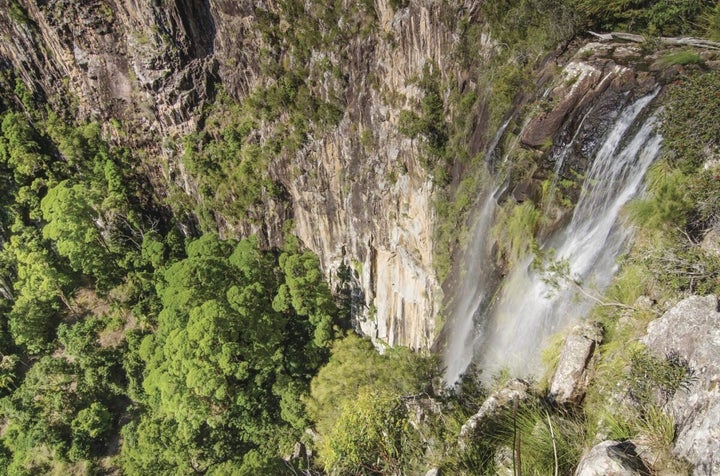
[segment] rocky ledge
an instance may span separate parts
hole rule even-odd
[[[676,427],[676,436],[673,449],[675,456],[687,460],[693,467],[693,476],[720,474],[720,325],[720,302],[716,295],[687,297],[647,327],[647,334],[642,340],[650,350],[663,357],[672,354],[686,361],[693,373],[689,383],[678,390],[667,405],[668,411],[674,419]]]

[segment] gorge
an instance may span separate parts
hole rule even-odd
[[[718,467],[717,313],[711,304],[720,291],[720,76],[720,6],[706,0],[592,2],[588,0],[439,1],[157,0],[0,0],[0,396],[0,474],[13,474],[582,474],[714,474]]]

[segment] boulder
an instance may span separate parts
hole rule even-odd
[[[516,400],[521,402],[527,400],[530,396],[528,392],[530,387],[529,383],[520,379],[512,379],[501,389],[493,393],[485,400],[476,414],[469,418],[462,427],[458,438],[458,442],[461,449],[466,448],[468,441],[474,435],[475,431],[485,423],[498,416],[501,410],[510,406]]]
[[[649,475],[650,473],[637,453],[633,444],[629,442],[608,441],[604,441],[595,446],[586,453],[582,458],[575,472],[575,476],[628,476]]]
[[[596,348],[602,339],[602,330],[597,323],[583,323],[573,328],[566,339],[557,368],[551,382],[549,398],[560,404],[578,403],[583,399],[590,379],[591,365]]]
[[[415,429],[422,433],[423,426],[427,424],[428,420],[434,416],[442,413],[442,409],[440,403],[436,400],[424,394],[420,394],[407,397],[404,398],[403,401],[408,412],[409,422]]]
[[[673,448],[674,456],[687,460],[693,467],[693,475],[720,474],[720,317],[718,297],[712,296],[692,296],[680,302],[648,326],[647,335],[641,340],[652,351],[660,356],[674,355],[685,360],[693,371],[692,378],[672,396],[667,407],[676,425],[676,437]]]
[[[528,179],[521,182],[517,184],[514,188],[512,192],[512,196],[515,201],[519,203],[522,203],[528,200],[533,200],[537,194],[537,188],[532,180]]]
[[[716,257],[720,256],[720,229],[714,228],[706,233],[700,245],[701,249],[708,254]]]
[[[495,467],[495,476],[515,476],[514,465],[514,458],[513,449],[508,446],[502,446],[497,448],[493,456]]]

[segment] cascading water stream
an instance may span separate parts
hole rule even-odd
[[[447,340],[445,360],[446,364],[446,381],[454,382],[467,367],[473,358],[473,353],[466,350],[474,347],[476,334],[475,329],[475,318],[487,306],[487,299],[493,287],[489,281],[490,252],[488,248],[491,229],[497,208],[497,197],[504,192],[504,184],[491,190],[486,190],[479,198],[480,210],[472,226],[472,234],[470,244],[463,257],[464,267],[460,279],[461,287],[452,305],[450,334]],[[499,129],[485,151],[485,157],[489,161],[512,118],[508,118]]]
[[[595,156],[585,178],[583,189],[570,222],[542,244],[545,251],[555,250],[555,256],[569,264],[571,276],[579,278],[584,285],[601,291],[609,282],[617,269],[616,260],[626,247],[631,231],[620,222],[620,210],[639,190],[646,171],[658,153],[662,139],[654,133],[655,117],[644,120],[640,127],[632,127],[640,115],[658,92],[637,101],[624,109],[618,116]],[[455,316],[454,323],[464,322],[465,327],[457,329],[455,333],[466,332],[461,336],[451,335],[446,356],[446,382],[453,384],[475,357],[486,378],[505,367],[515,376],[538,372],[541,366],[537,358],[546,338],[587,313],[591,306],[588,301],[578,300],[574,289],[554,289],[543,280],[543,276],[532,269],[532,257],[518,264],[505,279],[495,301],[490,304],[488,295],[495,289],[475,290],[468,299],[460,299],[467,307],[455,306],[454,312],[469,315],[469,323],[478,323],[466,329],[467,323]],[[475,234],[480,241],[486,240],[493,220],[484,217],[488,204],[481,208]],[[484,267],[491,258],[473,256],[477,266]],[[489,244],[482,242],[482,249],[487,250]],[[480,288],[486,284],[482,281],[476,283]],[[455,345],[463,346],[461,350],[455,349]]]
[[[556,249],[556,256],[568,262],[571,275],[578,278],[587,285],[602,289],[608,283],[616,268],[615,260],[624,248],[629,236],[629,230],[616,222],[623,205],[637,193],[646,170],[658,152],[661,138],[653,134],[655,118],[647,119],[634,135],[628,138],[628,132],[640,113],[655,96],[651,95],[641,99],[622,112],[595,157],[587,173],[582,193],[569,224],[546,243],[544,249]],[[527,262],[515,268],[504,285],[499,302],[491,312],[478,356],[480,367],[490,374],[502,368],[507,368],[516,375],[537,371],[541,368],[536,356],[546,338],[585,314],[590,309],[590,302],[577,300],[572,289],[554,290],[532,269],[529,257]]]
[[[467,350],[474,348],[477,336],[475,320],[487,306],[487,302],[493,286],[487,280],[492,277],[489,272],[491,251],[487,249],[490,241],[490,232],[497,208],[496,197],[501,191],[497,189],[485,194],[483,204],[473,228],[473,234],[471,238],[473,245],[465,252],[464,261],[466,268],[461,278],[462,290],[453,304],[452,318],[454,319],[448,340],[445,358],[446,365],[445,376],[446,382],[455,382],[470,363],[473,357],[473,352]]]

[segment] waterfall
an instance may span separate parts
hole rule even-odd
[[[578,298],[574,289],[554,289],[544,281],[542,275],[532,269],[532,256],[517,264],[503,282],[493,298],[489,296],[496,289],[481,272],[491,261],[489,255],[476,252],[487,249],[495,201],[486,199],[486,203],[480,209],[474,232],[474,253],[466,257],[468,269],[466,280],[471,279],[480,288],[459,297],[451,317],[453,324],[446,354],[446,382],[453,384],[474,358],[487,378],[504,367],[514,375],[537,374],[540,370],[539,353],[547,338],[588,313],[592,303]],[[555,257],[568,262],[572,276],[580,279],[583,285],[599,291],[607,287],[617,268],[616,259],[625,250],[631,231],[622,222],[621,209],[639,191],[645,172],[659,151],[661,139],[654,131],[656,123],[654,116],[642,121],[641,127],[633,127],[641,113],[656,96],[657,91],[638,100],[620,112],[610,130],[605,136],[587,171],[581,194],[569,223],[541,244],[544,251],[554,250]],[[481,269],[476,274],[469,271],[476,267]],[[567,154],[567,146],[560,154]]]
[[[446,366],[445,377],[445,382],[455,382],[470,363],[473,357],[473,350],[478,336],[475,321],[486,307],[488,298],[494,285],[490,282],[493,273],[488,271],[492,268],[491,252],[488,248],[490,241],[490,232],[497,208],[496,197],[500,190],[496,189],[490,193],[484,194],[482,207],[474,224],[471,240],[472,245],[464,254],[463,261],[465,265],[457,298],[453,304],[451,315],[451,326],[446,348],[445,361]]]
[[[463,265],[459,288],[455,294],[456,298],[452,304],[450,315],[450,330],[446,346],[445,361],[446,365],[445,378],[446,382],[455,382],[473,359],[473,352],[468,350],[474,348],[476,336],[475,320],[487,305],[487,300],[494,286],[492,273],[488,271],[492,269],[491,250],[487,249],[490,244],[490,230],[493,224],[497,208],[497,197],[504,192],[505,185],[500,185],[481,194],[478,201],[480,208],[473,224],[470,244],[463,255]],[[493,161],[493,155],[501,138],[513,117],[506,120],[498,130],[486,149],[484,154],[488,162]]]

